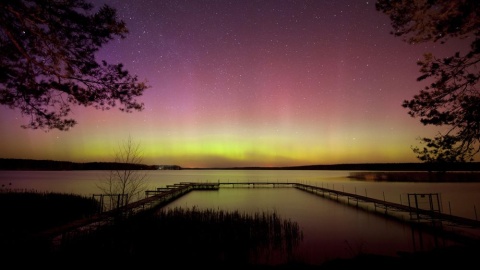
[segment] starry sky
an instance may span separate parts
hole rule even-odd
[[[128,114],[116,110],[104,111],[75,106],[73,116],[79,123],[68,131],[25,130],[19,127],[29,120],[17,111],[0,106],[0,157],[60,160],[78,162],[112,161],[115,150],[129,137],[141,146],[144,164],[175,164],[184,167],[279,166],[352,163],[382,163],[419,162],[411,148],[419,145],[418,137],[431,137],[445,128],[424,126],[401,106],[403,100],[412,98],[427,83],[415,81],[420,74],[416,63],[426,51],[442,57],[450,55],[469,43],[451,42],[443,45],[432,43],[411,45],[389,33],[392,29],[389,18],[375,9],[375,1],[343,0],[334,1],[234,0],[151,0],[95,0],[95,6],[105,3],[117,9],[119,18],[126,22],[129,33],[126,38],[113,40],[98,52],[97,59],[112,63],[122,63],[129,72],[136,75],[150,86],[139,100],[145,103],[145,111]]]

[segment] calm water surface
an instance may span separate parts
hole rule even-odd
[[[239,210],[247,213],[262,212],[275,212],[283,218],[297,222],[304,234],[304,238],[295,252],[295,257],[311,263],[321,263],[329,259],[341,257],[349,258],[363,252],[369,252],[387,255],[395,255],[399,251],[418,251],[451,244],[448,240],[414,229],[407,225],[372,214],[314,195],[292,188],[223,188],[218,191],[197,191],[191,192],[171,203],[166,207],[194,207],[205,209]],[[398,203],[407,204],[407,193],[439,193],[442,212],[470,218],[477,219],[477,207],[480,207],[480,183],[424,183],[402,182],[369,182],[354,180],[347,177],[351,171],[335,171],[221,170],[182,170],[178,171],[144,171],[148,176],[148,185],[150,189],[183,182],[298,182],[352,193]],[[0,185],[7,188],[70,193],[88,196],[101,193],[96,185],[106,178],[107,171],[0,171]]]
[[[296,182],[343,191],[397,203],[407,204],[408,194],[417,193],[438,193],[441,199],[442,212],[473,219],[480,219],[480,183],[426,183],[404,182],[378,182],[360,181],[347,178],[352,171],[292,170],[196,170],[160,171],[146,171],[149,190],[168,185],[183,182],[244,182],[248,181],[271,182]],[[89,196],[100,193],[97,185],[107,177],[108,171],[0,171],[0,186],[8,187],[16,189],[30,189],[34,190],[71,193]]]

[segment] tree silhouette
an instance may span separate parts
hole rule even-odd
[[[480,150],[480,94],[479,85],[480,73],[479,69],[480,55],[480,0],[460,0],[456,1],[446,0],[404,0],[400,1],[384,0],[377,0],[376,9],[388,15],[394,30],[391,34],[401,37],[408,43],[435,42],[446,43],[450,38],[471,40],[470,51],[466,53],[455,52],[451,57],[439,58],[430,53],[426,53],[423,60],[418,62],[422,74],[416,81],[427,81],[432,82],[410,100],[405,100],[402,105],[412,117],[419,117],[421,122],[425,125],[448,126],[448,130],[444,134],[440,133],[433,138],[420,138],[423,148],[413,147],[414,152],[420,160],[430,162],[458,162],[473,161],[475,156]]]
[[[141,148],[139,143],[135,143],[129,136],[128,139],[121,143],[115,151],[115,163],[122,165],[121,168],[116,168],[109,171],[108,174],[97,186],[103,194],[109,196],[111,200],[111,205],[123,206],[128,204],[141,198],[147,188],[147,182],[148,178],[147,174],[133,165],[138,165],[142,164],[143,158]]]
[[[124,38],[128,32],[124,22],[116,18],[116,10],[106,5],[99,8],[97,12],[92,12],[93,5],[82,0],[2,0],[0,4],[0,103],[12,109],[19,109],[23,115],[29,116],[29,123],[22,128],[67,130],[78,123],[70,117],[72,106],[81,105],[106,111],[120,104],[119,110],[124,112],[141,111],[144,105],[136,100],[148,87],[135,76],[130,75],[121,64],[112,65],[104,61],[96,61],[95,54],[103,45],[116,37]]]

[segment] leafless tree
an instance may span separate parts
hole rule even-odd
[[[147,180],[148,176],[146,172],[138,169],[135,165],[141,165],[143,160],[143,155],[141,149],[140,144],[129,138],[119,145],[115,152],[115,163],[119,166],[109,171],[104,179],[97,186],[105,196],[109,198],[112,207],[124,206],[141,198],[142,195],[147,188]]]

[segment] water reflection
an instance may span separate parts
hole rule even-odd
[[[290,170],[178,170],[172,171],[158,170],[156,171],[147,171],[148,188],[152,189],[182,182],[210,182],[225,181],[238,182],[257,181],[264,182],[268,181],[289,182],[296,182],[326,187],[355,194],[365,195],[374,198],[407,205],[407,193],[437,193],[441,195],[441,212],[477,220],[480,216],[480,196],[480,182],[462,183],[432,183],[410,182],[370,182],[354,180],[347,178],[352,171]],[[40,191],[63,192],[90,196],[99,192],[97,184],[108,176],[108,171],[0,171],[0,184],[12,183],[11,187],[21,189],[32,189]]]
[[[264,212],[276,212],[282,217],[298,222],[303,233],[304,238],[295,252],[295,257],[312,264],[318,264],[334,258],[350,258],[363,253],[372,253],[382,255],[397,256],[397,252],[403,252],[424,251],[454,243],[447,240],[401,223],[355,209],[315,195],[291,188],[222,188],[218,191],[194,191],[178,199],[167,206],[168,208],[183,207],[197,207],[201,209],[214,209],[232,211],[239,210],[247,213]]]

